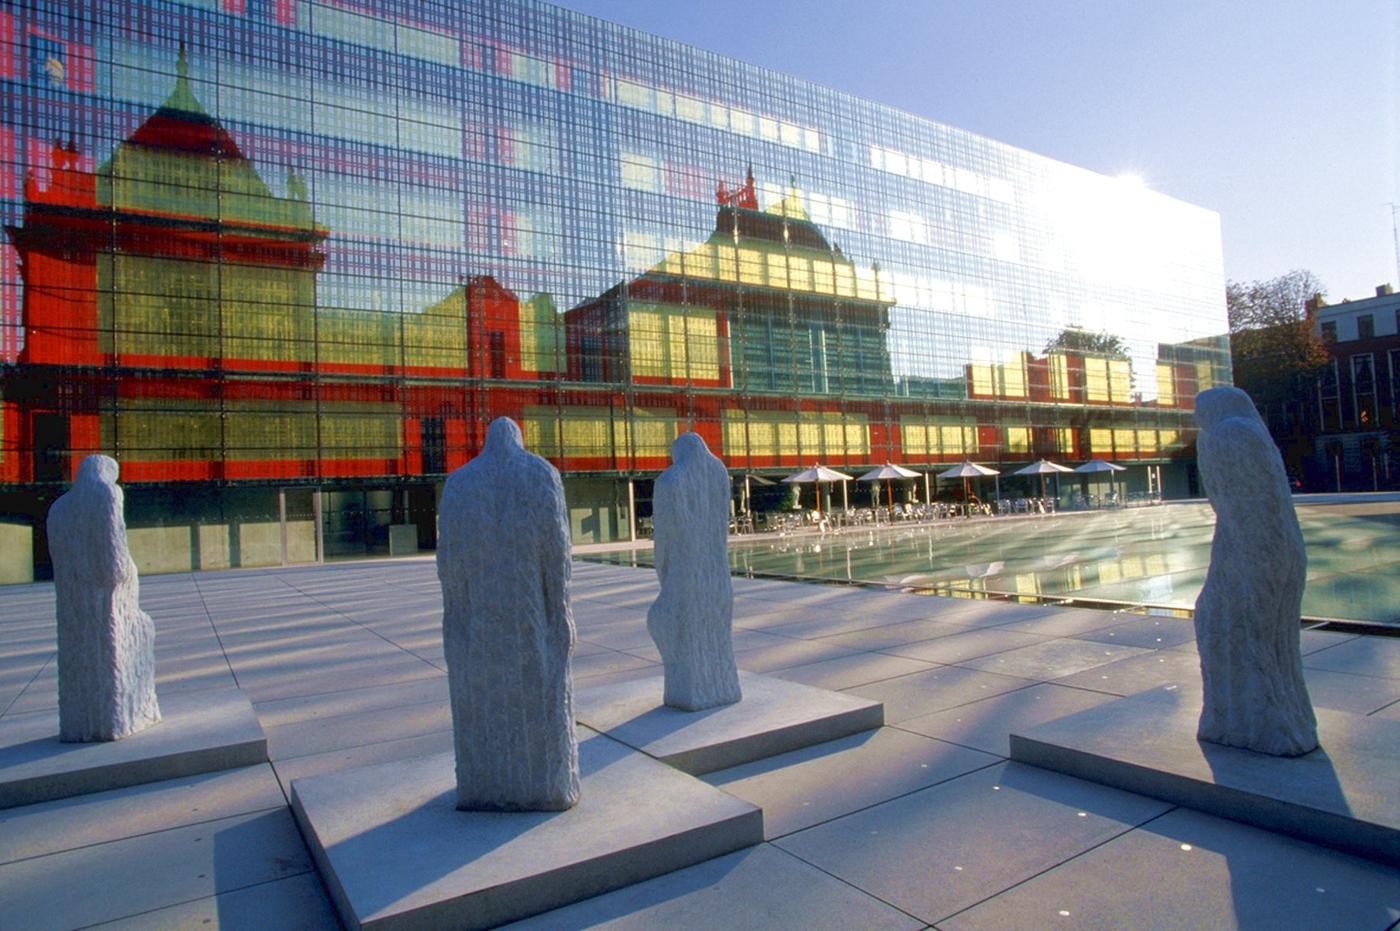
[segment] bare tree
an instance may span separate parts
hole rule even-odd
[[[1327,350],[1315,333],[1307,309],[1308,301],[1323,294],[1321,282],[1307,270],[1295,270],[1276,278],[1244,283],[1229,281],[1226,292],[1234,381],[1259,404],[1285,402],[1306,393],[1328,359]]]

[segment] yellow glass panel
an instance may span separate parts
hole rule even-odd
[[[633,376],[705,380],[717,380],[719,376],[717,339],[718,325],[713,311],[658,304],[636,303],[629,307],[629,349]]]
[[[1086,400],[1103,402],[1109,400],[1108,365],[1108,360],[1094,357],[1085,357]]]
[[[1025,354],[1019,352],[1014,359],[1003,366],[1003,382],[1002,395],[1011,398],[1023,398],[1027,396],[1027,358]]]
[[[310,402],[244,401],[229,404],[229,415],[225,421],[225,442],[229,459],[252,460],[316,457],[316,413]]]
[[[99,272],[110,267],[115,280],[109,283],[99,280],[99,288],[110,285],[112,293],[110,304],[105,304],[111,315],[111,320],[98,320],[101,327],[111,326],[116,353],[211,357],[219,355],[218,267],[212,263],[138,256],[117,255],[111,264],[99,263]]]
[[[322,405],[320,421],[320,442],[323,455],[330,458],[358,458],[362,457],[385,458],[397,457],[401,452],[402,423],[397,410],[386,411],[383,405],[348,403],[330,403]]]
[[[1136,447],[1136,439],[1137,431],[1130,429],[1115,429],[1113,432],[1113,439],[1116,452],[1124,453],[1130,453],[1135,451]]]
[[[776,288],[788,288],[787,262],[785,254],[772,252],[767,255],[767,264],[768,286]]]
[[[853,274],[849,264],[834,264],[835,286],[835,293],[840,296],[847,297],[854,296],[855,292]]]
[[[211,402],[185,399],[153,399],[119,402],[115,418],[115,436],[109,448],[114,448],[118,460],[127,461],[216,460],[220,457],[222,439],[221,422],[217,408]]]
[[[557,422],[554,409],[550,408],[527,407],[522,412],[521,423],[524,447],[535,454],[548,458],[559,458],[561,447]]]
[[[1130,362],[1125,359],[1111,359],[1109,363],[1109,373],[1111,389],[1111,400],[1116,403],[1130,403],[1132,399],[1132,379]]]
[[[559,316],[553,301],[547,294],[541,294],[519,304],[519,310],[522,370],[533,372],[562,372],[564,365],[561,342],[563,322]]]
[[[1030,429],[1026,427],[1007,427],[1006,434],[1007,453],[1026,453],[1030,451],[1031,443]]]
[[[738,248],[739,278],[742,283],[761,285],[766,282],[764,255],[757,250]]]
[[[1109,454],[1113,453],[1113,431],[1109,429],[1096,428],[1090,430],[1090,446],[1092,454],[1096,455]]]
[[[668,347],[665,342],[665,326],[660,312],[630,308],[628,316],[628,343],[633,376],[650,377],[665,376],[670,374],[667,356]]]
[[[632,408],[634,454],[639,457],[664,457],[669,455],[671,446],[677,435],[677,421],[673,411],[657,411]]]
[[[992,366],[988,364],[975,363],[970,366],[973,392],[979,395],[991,395],[995,393],[995,389]]]
[[[1175,369],[1173,365],[1158,362],[1156,366],[1157,400],[1160,405],[1167,406],[1173,406],[1177,403],[1175,385]]]
[[[1215,385],[1213,370],[1211,363],[1203,360],[1195,363],[1198,391],[1203,391]]]
[[[812,277],[812,264],[809,259],[798,256],[792,256],[788,262],[789,286],[793,289],[798,290],[809,291],[813,290]]]
[[[1066,400],[1070,397],[1067,359],[1063,354],[1055,353],[1048,356],[1051,397],[1056,400]]]
[[[466,367],[466,332],[465,291],[459,287],[446,298],[425,308],[421,313],[406,315],[404,319],[406,364],[416,366],[451,367]]]
[[[337,309],[320,309],[317,323],[319,340],[319,354],[321,361],[334,363],[391,366],[399,363],[399,315],[369,310]]]
[[[901,418],[901,429],[902,447],[906,456],[924,457],[929,455],[929,431],[927,426],[922,423],[912,422],[907,418]]]
[[[845,456],[860,457],[869,455],[869,426],[867,417],[836,413],[804,414],[801,418],[790,412],[753,411],[746,413],[730,409],[723,414],[726,453],[732,455],[777,456],[800,456],[813,460],[834,460]]]

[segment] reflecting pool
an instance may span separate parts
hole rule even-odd
[[[822,534],[811,533],[731,542],[730,557],[735,574],[854,581],[949,595],[998,595],[1190,609],[1199,593],[1208,565],[1215,516],[1207,504],[1185,503],[1123,510],[1015,518],[959,520]],[[1344,503],[1301,504],[1297,509],[1308,551],[1308,581],[1303,608],[1304,616],[1400,624],[1400,501],[1348,501]],[[589,557],[636,565],[651,565],[651,551],[638,548]]]

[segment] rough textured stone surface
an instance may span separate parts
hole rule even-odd
[[[1216,520],[1209,570],[1194,612],[1204,692],[1198,735],[1199,739],[1284,756],[1297,756],[1317,748],[1316,723],[1303,675],[1300,648],[1300,615],[1306,568],[1305,548],[1281,459],[1249,396],[1236,388],[1222,387],[1199,393],[1194,413],[1201,430],[1198,441],[1199,468]]]
[[[727,471],[697,434],[687,433],[677,438],[672,447],[673,464],[657,478],[654,493],[654,557],[661,591],[648,612],[647,626],[664,663],[664,704],[681,710],[694,711],[738,702],[742,697],[732,643],[733,594],[727,554],[729,482]]]
[[[570,540],[562,485],[558,472],[545,460],[524,450],[518,425],[506,417],[492,422],[481,454],[449,476],[442,495],[437,564],[444,600],[443,631],[456,750],[457,807],[464,810],[542,811],[570,809],[579,799],[579,775],[570,663],[576,635],[570,608]]]
[[[139,607],[139,575],[127,547],[122,490],[117,486],[118,464],[108,456],[92,455],[83,460],[72,488],[54,503],[48,515],[49,547],[54,567],[57,621],[60,737],[65,742],[112,741],[137,732],[161,720],[155,689],[154,624]]]

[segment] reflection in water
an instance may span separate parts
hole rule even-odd
[[[1215,518],[1205,504],[1180,504],[1161,507],[997,520],[954,521],[822,535],[796,535],[730,543],[730,560],[736,574],[848,580],[955,596],[996,595],[1129,603],[1191,609],[1205,578]],[[1400,623],[1400,503],[1381,506],[1316,505],[1298,509],[1308,551],[1309,569],[1303,609],[1306,616]],[[637,550],[615,554],[623,563],[650,565],[650,552]]]

